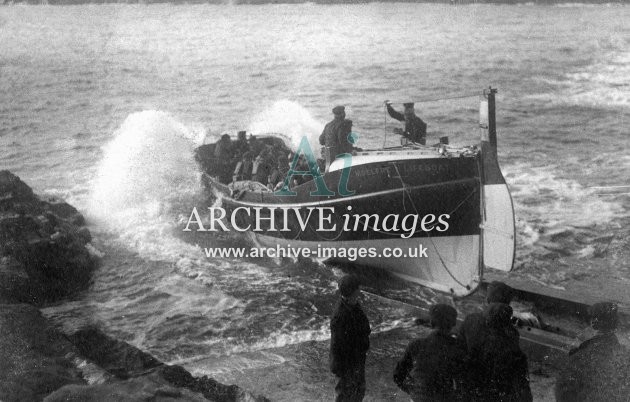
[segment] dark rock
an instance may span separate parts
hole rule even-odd
[[[81,355],[95,362],[98,366],[119,378],[125,379],[142,374],[153,368],[164,365],[150,355],[130,345],[125,342],[116,340],[106,335],[96,328],[91,327],[82,329],[69,336],[69,338],[78,350]]]
[[[59,389],[44,399],[45,402],[82,402],[87,401],[106,402],[115,401],[119,402],[156,401],[192,401],[196,402],[207,401],[201,394],[185,389],[179,389],[169,384],[162,378],[155,374],[151,374],[144,376],[135,378],[124,381],[119,381],[112,383],[82,386],[76,385],[69,385]]]
[[[48,324],[37,308],[26,304],[6,304],[0,306],[0,401],[32,401],[41,400],[47,395],[58,388],[68,384],[82,384],[83,382],[78,372],[65,356],[73,350],[71,344],[57,331]]]
[[[148,354],[124,342],[116,340],[106,335],[96,328],[90,327],[80,330],[69,336],[70,341],[75,345],[81,355],[86,357],[111,374],[120,379],[126,379],[148,376],[152,376],[153,380],[158,382],[162,381],[169,385],[186,389],[195,393],[199,393],[209,400],[218,401],[246,401],[263,402],[268,400],[261,396],[255,396],[235,385],[224,385],[213,379],[206,376],[199,378],[194,377],[181,366],[164,364]]]
[[[0,171],[0,257],[9,258],[5,263],[1,275],[4,283],[0,288],[0,300],[40,304],[64,298],[86,288],[89,284],[96,261],[85,245],[92,240],[88,229],[83,226],[85,221],[82,215],[72,206],[55,197],[40,198],[23,182],[16,176],[7,171]],[[29,278],[25,284],[24,277]]]

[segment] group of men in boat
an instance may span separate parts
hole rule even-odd
[[[246,131],[239,131],[236,141],[232,141],[229,134],[224,134],[216,144],[213,156],[216,162],[214,170],[218,173],[219,179],[222,183],[228,183],[236,181],[251,180],[259,182],[273,190],[282,184],[289,169],[293,155],[289,150],[263,143],[251,134],[248,140]],[[346,119],[345,106],[337,106],[332,109],[334,118],[325,127],[319,138],[324,159],[318,168],[324,172],[338,156],[353,152],[355,139],[351,134],[352,130],[352,120]],[[394,132],[403,136],[407,141],[422,145],[426,145],[426,123],[415,115],[414,103],[404,103],[404,112],[400,113],[394,109],[389,101],[385,101],[388,112],[391,117],[405,123],[404,129],[396,128]],[[298,169],[305,171],[309,170],[305,159],[302,154],[298,161]],[[291,185],[300,184],[304,180],[304,176],[294,176],[295,182]]]
[[[227,183],[238,181],[255,181],[267,186],[270,190],[274,190],[277,185],[282,183],[289,169],[292,156],[290,150],[258,140],[256,136],[250,135],[248,140],[246,131],[238,131],[237,141],[232,141],[229,134],[224,134],[216,144],[212,155],[215,162],[212,171],[217,174],[220,182]],[[306,163],[300,159],[298,164]]]
[[[430,307],[430,324],[434,330],[429,335],[412,341],[395,367],[393,375],[394,382],[415,401],[529,402],[533,400],[529,382],[528,360],[519,345],[520,334],[515,327],[511,303],[514,293],[511,287],[501,282],[491,282],[487,290],[484,312],[469,314],[456,330],[457,311],[451,305],[437,304]],[[605,302],[593,304],[590,312],[592,328],[597,331],[596,335],[571,351],[558,376],[555,388],[556,400],[560,402],[589,401],[627,401],[629,388],[627,371],[630,364],[628,352],[619,342],[614,332],[618,323],[616,303]],[[337,376],[336,401],[361,401],[366,392],[365,371],[366,354],[369,348],[370,324],[359,303],[360,283],[356,276],[347,275],[339,281],[340,299],[331,320],[330,369]],[[626,380],[614,383],[621,376]]]

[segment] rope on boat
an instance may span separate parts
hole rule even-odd
[[[465,288],[468,289],[468,286],[458,280],[447,266],[440,253],[428,232],[425,232],[427,236],[431,242],[436,253],[443,267],[448,274],[456,283]],[[393,163],[397,173],[402,185],[404,193],[406,193],[410,200],[415,211],[418,215],[418,211],[412,197],[407,188],[406,184],[402,178],[396,163]],[[470,196],[472,194],[471,192],[451,213],[455,212]]]
[[[433,98],[424,98],[402,101],[391,101],[391,103],[403,103],[412,101],[415,103],[423,103],[439,101],[457,99],[477,97],[483,94],[482,92],[474,92],[476,93],[471,93],[441,97]]]

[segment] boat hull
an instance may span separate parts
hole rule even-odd
[[[258,245],[264,247],[288,247],[311,250],[315,258],[326,258],[380,268],[404,279],[459,296],[464,296],[475,290],[481,278],[480,255],[480,187],[478,155],[457,158],[431,157],[421,152],[402,158],[394,152],[384,153],[372,163],[373,155],[368,155],[367,163],[353,164],[348,176],[347,189],[354,193],[349,196],[340,195],[338,185],[343,170],[333,171],[323,176],[327,188],[336,194],[328,196],[312,195],[317,189],[315,182],[311,181],[291,189],[296,195],[282,196],[264,190],[235,192],[229,187],[208,176],[205,177],[206,183],[221,195],[221,205],[234,220],[236,227],[247,230]],[[340,251],[334,255],[316,254],[324,248]],[[371,253],[361,256],[357,254],[362,248]],[[255,214],[251,211],[257,208],[260,213]],[[400,255],[391,255],[394,249]],[[325,214],[323,222],[319,214]]]

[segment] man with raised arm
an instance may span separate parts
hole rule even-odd
[[[427,124],[415,114],[414,103],[404,103],[404,112],[400,113],[393,108],[390,101],[386,100],[385,103],[388,112],[391,117],[399,121],[405,122],[405,127],[403,131],[401,128],[394,129],[394,132],[401,135],[409,140],[409,141],[423,145],[426,145],[426,132]]]

